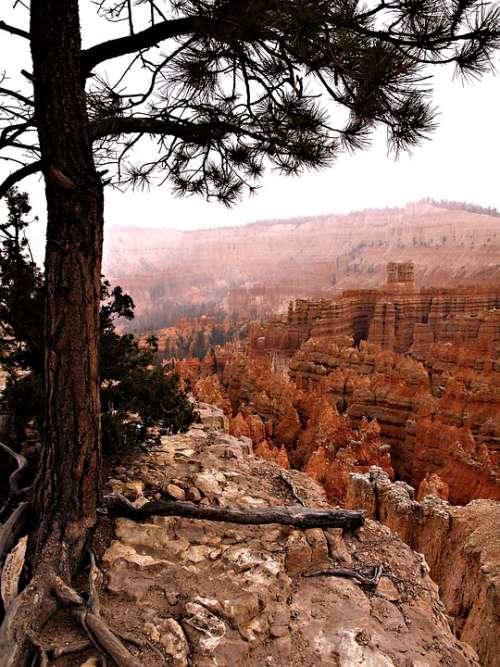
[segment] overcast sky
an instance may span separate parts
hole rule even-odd
[[[384,130],[375,134],[371,148],[353,155],[341,155],[330,169],[320,172],[311,172],[296,178],[284,177],[268,171],[256,196],[246,200],[229,210],[216,203],[208,203],[200,198],[178,200],[170,193],[168,184],[145,192],[118,192],[108,189],[106,193],[106,225],[166,226],[185,230],[244,223],[260,219],[347,211],[357,209],[403,204],[426,196],[468,201],[500,209],[499,165],[500,157],[500,76],[489,75],[481,80],[464,86],[460,80],[453,80],[453,71],[441,69],[434,81],[434,100],[439,108],[439,126],[430,140],[416,148],[411,156],[403,155],[397,161],[387,154]],[[26,67],[22,54],[23,40],[2,34],[0,44],[0,69],[7,69],[13,78],[17,68]],[[44,218],[43,190],[38,179],[33,178],[24,182],[22,186],[30,192],[35,212]],[[99,35],[96,22],[87,22],[88,45],[109,36],[109,26],[100,22],[107,32]],[[43,231],[41,226],[32,236],[38,257],[42,246]],[[0,161],[0,179],[8,173],[7,165]],[[0,18],[13,21],[11,17],[0,10]],[[90,7],[91,3],[82,2],[82,6]]]

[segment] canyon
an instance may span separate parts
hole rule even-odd
[[[376,287],[384,281],[386,266],[389,262],[414,261],[416,283],[419,287],[473,285],[498,281],[500,277],[500,219],[494,211],[429,201],[422,201],[395,209],[367,210],[344,215],[330,215],[284,220],[270,220],[242,226],[185,232],[177,230],[112,226],[108,229],[104,255],[104,268],[106,276],[132,294],[137,303],[138,328],[161,328],[184,316],[190,316],[188,307],[199,310],[193,315],[208,314],[209,309],[223,305],[236,315],[264,317],[281,310],[285,313],[289,299],[336,296],[344,289]]]
[[[301,299],[289,304],[287,315],[273,316],[267,323],[251,322],[248,338],[214,348],[203,362],[185,361],[178,366],[181,374],[190,374],[197,398],[217,404],[228,414],[233,434],[250,436],[258,453],[293,468],[304,470],[323,483],[328,497],[335,502],[344,502],[348,472],[378,464],[391,476],[424,489],[431,479],[440,496],[458,505],[477,498],[500,500],[500,291],[499,287],[415,289],[412,262],[388,264],[386,284],[378,289],[348,290],[334,299]]]
[[[398,551],[401,541],[423,556],[421,568],[435,583],[444,614],[456,638],[477,652],[478,664],[493,667],[497,661],[500,590],[500,271],[499,218],[496,212],[474,210],[427,201],[397,209],[292,221],[271,221],[234,229],[172,234],[165,246],[156,230],[132,250],[122,281],[139,303],[139,326],[157,335],[161,363],[172,364],[204,411],[218,411],[218,426],[262,465],[269,475],[290,475],[302,490],[315,484],[329,505],[362,509],[382,532],[376,542],[384,554]],[[314,564],[321,537],[304,536],[285,557],[284,566],[290,576],[302,571],[291,552]],[[356,560],[351,549],[342,547],[333,557],[351,565]],[[376,664],[419,664],[418,659],[405,662],[392,655],[387,663],[379,656]],[[182,299],[188,304],[181,317],[173,317]],[[157,305],[159,326],[149,317]],[[441,664],[427,655],[422,664]],[[392,583],[399,591],[398,575],[393,572]],[[169,283],[165,276],[170,270],[176,277]],[[327,555],[332,538],[325,535]],[[461,664],[457,654],[449,664]],[[213,260],[223,251],[224,262]],[[465,658],[475,665],[472,653]]]

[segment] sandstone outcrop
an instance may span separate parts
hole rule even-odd
[[[463,507],[453,506],[430,494],[419,502],[415,500],[413,488],[402,482],[392,483],[382,470],[373,467],[368,473],[351,475],[346,502],[347,507],[364,508],[368,514],[390,528],[415,550],[423,554],[429,566],[432,579],[438,584],[441,598],[448,612],[453,618],[453,626],[458,636],[475,648],[484,667],[495,667],[500,653],[500,637],[498,633],[500,601],[500,503],[488,500],[475,500]]]
[[[160,665],[158,650],[178,667],[290,665],[309,667],[316,665],[376,665],[394,667],[453,665],[457,667],[478,666],[473,650],[453,636],[437,592],[420,557],[387,528],[370,519],[356,534],[316,529],[303,531],[275,526],[236,526],[168,517],[140,524],[128,519],[117,519],[112,525],[113,540],[97,534],[95,546],[105,575],[100,592],[104,616],[127,619],[127,633],[148,639],[156,650],[143,650],[142,663],[147,667]],[[281,479],[278,465],[252,456],[250,440],[212,429],[223,412],[203,407],[203,422],[184,434],[164,437],[155,449],[124,461],[108,481],[109,487],[126,495],[135,503],[162,496],[170,483],[201,503],[237,507],[264,507],[274,504],[294,504],[289,488]],[[301,576],[332,565],[351,567],[368,575],[376,565],[383,565],[383,576],[374,595],[351,580],[337,577]],[[322,489],[305,474],[289,472],[308,506],[327,506]]]

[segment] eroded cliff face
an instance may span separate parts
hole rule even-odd
[[[496,665],[500,654],[499,616],[500,604],[500,503],[487,500],[475,500],[463,507],[453,506],[435,496],[428,495],[419,502],[415,500],[413,488],[402,482],[392,483],[382,470],[373,467],[368,473],[351,475],[349,483],[346,503],[348,507],[364,508],[368,514],[388,527],[415,550],[423,554],[429,566],[432,579],[438,584],[440,595],[448,614],[453,617],[453,626],[458,637],[470,644],[477,650],[482,665],[486,667]]]
[[[417,291],[412,280],[399,283],[389,282],[379,289],[346,290],[334,298],[308,299],[298,299],[290,303],[287,316],[273,318],[255,334],[251,342],[256,353],[277,351],[291,353],[300,347],[302,343],[311,338],[351,336],[356,343],[363,339],[374,343],[385,349],[401,353],[411,352],[417,357],[426,358],[429,347],[434,344],[457,343],[472,347],[478,356],[498,358],[500,354],[500,288],[496,285],[467,288],[424,288]],[[390,266],[414,266],[410,263],[390,263],[387,270],[390,278]]]
[[[254,451],[263,458],[279,463],[283,467],[304,470],[314,479],[321,483],[330,501],[342,503],[345,497],[349,472],[354,470],[365,471],[372,465],[381,466],[392,478],[394,474],[388,445],[381,440],[380,429],[376,420],[362,419],[355,426],[348,416],[340,414],[335,406],[326,397],[300,389],[283,373],[273,372],[272,365],[266,358],[253,359],[238,353],[224,366],[222,382],[214,375],[199,380],[194,386],[194,393],[198,400],[215,403],[228,415],[231,435],[249,437],[254,445]]]
[[[372,288],[384,282],[386,263],[414,261],[417,286],[476,284],[499,280],[500,218],[465,210],[447,210],[428,203],[419,203],[396,209],[362,211],[346,215],[329,215],[289,220],[275,220],[237,227],[187,232],[172,230],[125,227],[111,227],[106,237],[104,260],[105,274],[132,294],[138,307],[138,316],[147,311],[154,313],[164,309],[168,318],[175,303],[223,303],[229,297],[228,309],[241,314],[265,313],[276,308],[283,298],[330,296],[345,288]]]
[[[298,667],[372,665],[387,667],[479,666],[472,649],[455,638],[423,560],[386,527],[371,519],[356,533],[316,529],[303,531],[277,526],[233,526],[214,522],[158,517],[145,524],[118,518],[95,541],[104,575],[100,593],[105,617],[127,619],[127,632],[147,638],[177,667],[214,667],[218,665],[292,665]],[[186,498],[196,503],[226,507],[255,508],[296,503],[276,464],[253,457],[250,439],[220,432],[227,419],[220,410],[202,406],[202,422],[183,435],[162,437],[160,446],[124,461],[107,482],[109,488],[124,494],[137,505],[158,497]],[[303,576],[331,566],[349,567],[369,574],[375,565],[383,566],[383,575],[375,593],[368,593],[352,580],[337,577]],[[307,475],[293,471],[289,473],[308,506],[327,507],[323,489]],[[144,648],[141,657],[145,667],[160,665],[157,654]]]
[[[363,343],[356,349],[347,339],[322,337],[308,340],[293,357],[289,366],[289,375],[300,390],[306,388],[315,395],[326,397],[330,403],[345,411],[355,426],[365,418],[376,419],[379,426],[381,439],[390,445],[392,463],[397,476],[418,487],[427,475],[436,472],[448,487],[449,500],[461,505],[475,498],[488,498],[500,500],[499,442],[500,430],[500,364],[490,359],[489,369],[485,369],[479,357],[477,366],[460,365],[470,359],[464,347],[453,346],[448,349],[447,362],[443,363],[442,345],[431,348],[427,363],[384,350],[375,344]]]

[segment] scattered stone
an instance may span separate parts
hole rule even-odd
[[[182,624],[189,639],[203,653],[205,652],[212,653],[217,647],[226,633],[226,627],[224,621],[203,606],[197,603],[186,603],[186,611],[188,616],[182,619]]]
[[[162,645],[167,653],[172,659],[172,663],[173,667],[188,667],[188,662],[189,646],[184,631],[178,622],[172,618],[163,619],[159,618],[154,623],[149,623],[145,626],[152,640]]]
[[[203,472],[195,475],[194,480],[194,484],[197,488],[200,491],[206,495],[217,495],[221,493],[221,488],[214,474],[207,472]]]
[[[305,530],[305,535],[312,552],[311,557],[311,563],[318,563],[328,561],[329,554],[328,545],[325,535],[322,529],[318,528],[314,528]]]
[[[184,501],[186,498],[185,490],[174,484],[168,484],[165,489],[167,494],[176,500],[180,501]]]
[[[197,487],[189,487],[186,494],[188,500],[192,502],[196,503],[200,502],[201,498],[201,494]]]
[[[292,576],[308,568],[311,565],[312,551],[303,533],[296,530],[291,533],[288,538],[286,547],[285,566],[286,572]]]

